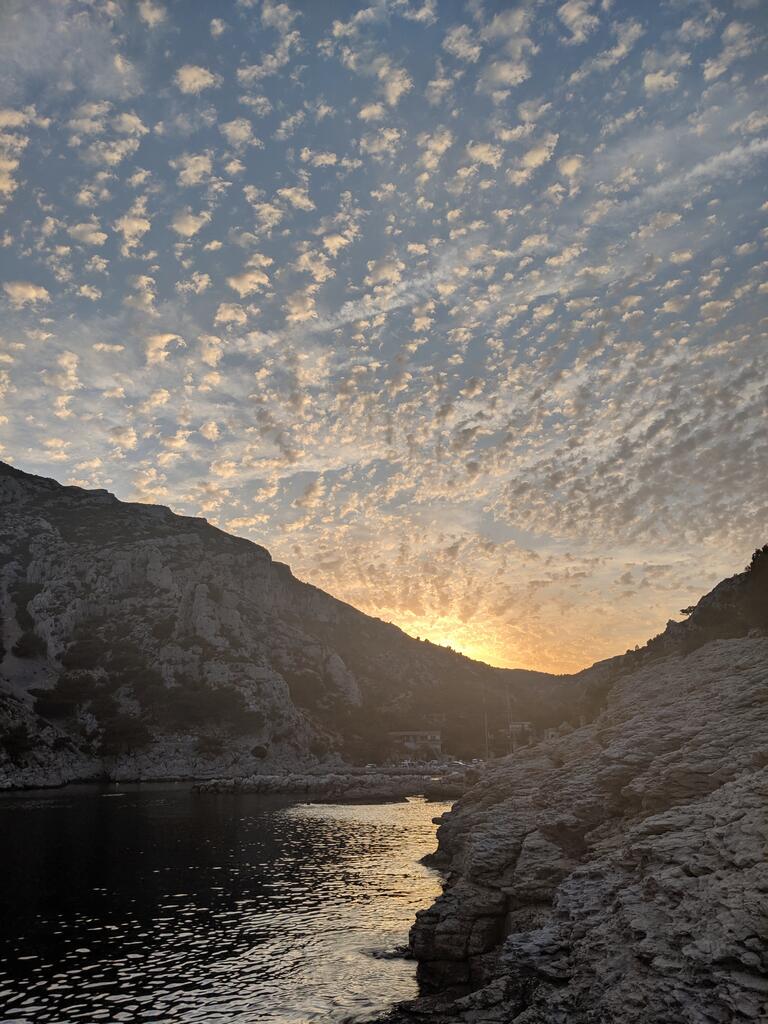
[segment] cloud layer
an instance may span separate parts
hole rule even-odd
[[[495,663],[566,670],[618,653],[662,628],[667,616],[744,561],[766,535],[766,157],[765,13],[759,4],[674,0],[650,11],[638,2],[466,3],[394,0],[330,5],[251,0],[205,5],[8,1],[0,11],[0,305],[0,459],[86,486],[107,486],[123,498],[162,502],[263,543],[302,576],[376,615]]]

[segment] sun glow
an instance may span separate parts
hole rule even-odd
[[[525,652],[518,653],[492,628],[485,627],[475,622],[463,622],[457,618],[447,617],[441,617],[434,619],[407,619],[398,624],[410,635],[437,645],[447,647],[470,658],[497,667],[521,667],[524,663]]]

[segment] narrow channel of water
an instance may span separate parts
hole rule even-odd
[[[196,795],[185,786],[84,787],[0,796],[0,1021],[4,1024],[64,1024],[110,1022],[233,1024],[365,1021],[416,992],[412,962],[382,956],[404,943],[416,910],[430,904],[440,889],[438,876],[417,861],[436,844],[433,819],[450,805],[414,799],[397,805],[300,805],[256,795]]]

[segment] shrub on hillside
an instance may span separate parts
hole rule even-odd
[[[316,671],[308,668],[296,669],[284,666],[280,671],[289,689],[292,701],[298,706],[309,709],[316,709],[327,695],[327,690],[323,687],[322,680]]]
[[[218,736],[202,735],[197,738],[196,749],[198,754],[207,757],[222,755],[225,746],[223,737]]]
[[[263,724],[263,716],[258,712],[250,711],[241,692],[232,686],[213,687],[202,681],[185,678],[180,685],[164,688],[156,694],[151,710],[155,718],[163,727],[183,731],[195,731],[209,725],[219,725],[241,734],[259,730]]]
[[[130,753],[147,745],[152,740],[152,734],[145,722],[137,717],[118,712],[103,720],[101,719],[102,732],[98,747],[98,754],[107,757]]]
[[[65,668],[73,670],[91,670],[99,666],[103,652],[103,642],[97,637],[86,638],[79,638],[70,644],[61,657],[61,663]]]
[[[750,564],[747,568],[747,584],[748,620],[750,625],[763,629],[768,629],[768,543],[753,552]]]
[[[750,563],[747,567],[746,571],[756,576],[761,576],[764,580],[768,580],[768,544],[754,550]]]
[[[11,596],[16,609],[16,618],[20,626],[24,630],[32,630],[34,626],[34,620],[27,607],[30,601],[42,590],[42,586],[38,583],[28,583],[25,581],[20,581],[11,591]]]
[[[35,745],[27,727],[23,722],[16,725],[7,727],[4,733],[0,734],[0,747],[13,762],[17,761],[26,753],[32,749]]]
[[[35,698],[34,709],[37,714],[44,718],[51,719],[59,719],[73,716],[80,705],[92,697],[96,684],[92,676],[88,673],[68,671],[60,675],[55,686],[49,690],[39,688],[31,691]]]
[[[12,652],[16,657],[23,658],[28,658],[45,657],[47,654],[47,646],[45,640],[32,630],[30,629],[23,632],[12,648]]]
[[[169,616],[159,620],[152,626],[152,635],[157,639],[163,641],[167,641],[171,639],[174,633],[175,625],[175,616]]]

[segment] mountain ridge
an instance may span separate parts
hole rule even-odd
[[[122,502],[108,492],[67,485],[0,463],[1,687],[5,733],[16,728],[5,763],[5,785],[28,784],[104,773],[117,777],[249,773],[265,758],[277,768],[338,755],[360,759],[381,757],[386,729],[441,728],[449,750],[471,756],[505,740],[498,734],[486,738],[488,720],[497,725],[504,715],[535,720],[541,727],[559,724],[565,714],[563,676],[493,667],[404,633],[398,626],[366,614],[297,577],[262,546],[225,532],[197,517],[180,516],[164,506]],[[33,746],[24,751],[24,728],[67,751],[45,767]],[[174,729],[188,735],[163,756],[147,756],[159,734],[169,736]],[[178,709],[189,703],[187,721]],[[485,721],[477,710],[478,690]]]
[[[292,579],[360,615],[389,627],[410,640],[429,643],[434,647],[451,653],[473,663],[498,672],[522,672],[548,678],[569,678],[580,673],[553,673],[540,670],[518,667],[493,665],[447,646],[413,636],[396,623],[364,611],[309,581],[296,576],[289,564],[274,558],[268,548],[257,542],[222,529],[201,516],[191,516],[176,512],[171,507],[162,504],[128,501],[121,499],[105,488],[85,488],[78,485],[60,483],[54,478],[30,473],[0,460],[0,478],[4,475],[34,481],[60,489],[86,495],[102,496],[127,509],[135,509],[168,516],[190,524],[198,524],[233,541],[255,548],[266,556],[276,570],[284,570]]]

